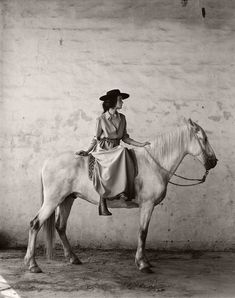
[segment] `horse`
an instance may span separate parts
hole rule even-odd
[[[148,273],[152,271],[150,267],[152,266],[148,260],[145,253],[145,245],[151,216],[155,206],[156,206],[165,198],[168,184],[184,157],[189,154],[197,158],[204,166],[207,172],[216,166],[217,159],[206,134],[202,127],[188,118],[184,124],[175,128],[171,131],[155,137],[147,147],[139,148],[134,148],[138,167],[138,173],[134,182],[136,194],[132,201],[110,200],[107,203],[109,208],[140,208],[140,217],[137,248],[135,258],[135,264],[140,271]],[[65,152],[49,159],[44,163],[41,174],[43,203],[37,215],[30,221],[28,245],[24,261],[28,267],[30,272],[35,273],[42,272],[35,259],[35,248],[37,235],[43,224],[44,226],[47,257],[51,259],[53,252],[53,241],[55,229],[57,230],[63,246],[65,258],[72,264],[80,264],[82,263],[72,249],[66,235],[66,228],[67,222],[74,200],[77,198],[85,200],[97,206],[100,198],[95,190],[91,181],[88,176],[88,157],[77,156],[72,152]]]

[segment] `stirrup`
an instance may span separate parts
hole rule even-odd
[[[123,199],[125,201],[130,201],[132,200],[128,197],[127,197],[125,193],[121,193],[119,196],[119,199]]]

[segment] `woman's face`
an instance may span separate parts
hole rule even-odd
[[[121,109],[123,105],[123,101],[122,96],[119,95],[117,98],[116,110],[117,109]]]

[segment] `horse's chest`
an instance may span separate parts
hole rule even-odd
[[[156,198],[165,197],[166,191],[166,184],[165,184],[163,179],[159,177],[156,177],[156,175],[151,175],[149,172],[148,175],[139,175],[136,179],[135,183],[136,191],[141,196],[155,197]]]

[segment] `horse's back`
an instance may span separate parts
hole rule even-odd
[[[49,181],[57,182],[62,183],[69,182],[74,184],[75,180],[76,180],[82,177],[86,179],[86,175],[84,175],[87,171],[87,160],[89,158],[75,155],[73,151],[66,151],[49,158],[45,162],[42,169],[42,175],[44,182]]]
[[[49,169],[54,170],[71,169],[80,167],[84,167],[86,165],[86,161],[87,159],[88,158],[76,155],[75,155],[73,151],[65,151],[67,152],[63,152],[51,157],[46,160],[43,165],[43,169],[44,171]]]

